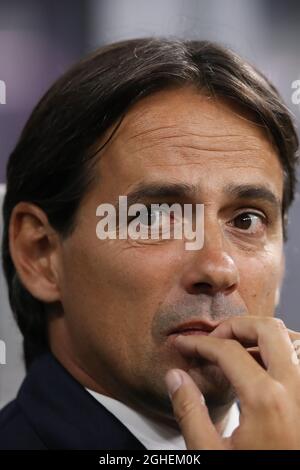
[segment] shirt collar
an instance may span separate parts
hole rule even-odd
[[[177,430],[143,415],[119,401],[88,389],[86,389],[93,397],[127,427],[130,432],[145,446],[147,450],[186,450],[185,440]],[[228,418],[224,432],[222,437],[229,437],[239,424],[239,412],[237,404],[234,402],[228,413]]]

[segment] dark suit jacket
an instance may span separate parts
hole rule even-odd
[[[90,395],[63,367],[50,353],[42,356],[33,363],[21,387],[16,399],[5,407],[0,413],[0,449],[32,449],[36,450],[57,449],[112,449],[145,450],[145,448],[120,421]]]

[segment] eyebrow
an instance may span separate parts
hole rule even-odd
[[[268,202],[278,210],[281,210],[282,206],[282,202],[270,189],[263,185],[251,185],[247,184],[239,185],[234,185],[230,184],[224,188],[224,193],[228,195],[238,199],[249,200],[258,200]]]
[[[171,199],[175,200],[184,199],[190,199],[196,196],[197,191],[197,187],[194,185],[183,183],[159,182],[154,182],[152,183],[139,183],[135,189],[127,194],[127,201],[128,205],[147,199]],[[118,206],[117,200],[115,205]]]
[[[171,199],[175,200],[186,199],[196,199],[196,196],[199,191],[199,186],[191,184],[185,183],[159,182],[147,183],[140,182],[132,191],[127,194],[127,201],[128,205],[148,199]],[[277,210],[281,210],[282,204],[281,200],[274,194],[274,192],[264,185],[259,185],[245,184],[241,185],[229,184],[223,190],[224,194],[237,199],[246,200],[258,200],[267,202],[273,206]],[[115,206],[118,207],[118,201],[116,201]]]

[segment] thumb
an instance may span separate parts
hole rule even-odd
[[[178,369],[172,369],[167,372],[165,379],[168,391],[173,407],[174,415],[183,435],[188,450],[216,450],[225,449],[225,446],[221,438],[211,420],[202,394],[190,376],[182,370]]]

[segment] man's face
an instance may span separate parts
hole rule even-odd
[[[219,368],[208,363],[184,358],[173,345],[174,335],[168,334],[186,322],[201,321],[212,327],[232,315],[273,315],[282,268],[282,238],[281,205],[283,189],[283,172],[276,153],[262,129],[243,116],[230,104],[205,97],[191,89],[163,91],[143,99],[128,112],[120,127],[99,158],[95,183],[83,200],[78,213],[77,225],[72,235],[62,242],[61,299],[64,311],[65,349],[99,385],[99,390],[122,401],[167,415],[171,412],[164,382],[165,371],[176,366],[189,371],[212,406],[221,406],[233,399],[231,388]],[[120,195],[128,195],[147,186],[143,194],[135,194],[135,203],[204,203],[204,247],[200,250],[185,250],[185,240],[149,240],[115,239],[99,240],[96,235],[96,208],[102,203],[115,203]]]

